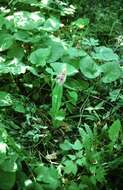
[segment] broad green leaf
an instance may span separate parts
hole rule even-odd
[[[41,27],[42,25],[43,24],[45,20],[43,16],[38,12],[33,12],[21,11],[19,12],[15,12],[13,16],[15,27],[20,28],[18,29],[28,30],[39,29],[40,25]]]
[[[12,48],[8,50],[7,55],[11,60],[13,57],[18,59],[21,60],[24,56],[24,49],[23,48],[16,45],[14,45],[11,47]]]
[[[80,69],[83,75],[88,78],[91,79],[93,79],[99,76],[101,72],[100,68],[94,61],[90,56],[87,56],[85,57],[80,60]]]
[[[39,49],[38,49],[34,51],[30,54],[29,59],[30,62],[38,67],[38,66],[42,66],[43,67],[46,63],[50,54],[50,48],[41,48]]]
[[[10,94],[6,92],[2,91],[0,91],[0,107],[7,106],[13,105],[12,104],[12,98]]]
[[[5,63],[0,64],[0,73],[10,73],[14,75],[24,74],[28,68],[28,66],[26,66],[22,63],[20,61],[18,58],[14,58],[14,59]]]
[[[32,38],[31,33],[30,35],[29,31],[26,31],[21,30],[17,31],[14,35],[14,38],[19,41],[25,42],[28,43],[26,42],[31,42]]]
[[[54,167],[50,167],[40,166],[36,168],[35,171],[35,172],[37,176],[36,178],[38,182],[43,182],[43,183],[48,185],[49,189],[56,189],[59,185],[59,176],[57,171]]]
[[[72,149],[72,144],[67,140],[65,140],[64,143],[60,144],[60,148],[63,150],[67,151]]]
[[[0,186],[1,190],[11,190],[15,183],[16,177],[16,173],[14,172],[5,172],[0,169]]]
[[[101,69],[103,73],[102,81],[105,83],[110,83],[118,79],[119,77],[120,79],[121,73],[121,69],[119,64],[114,62],[110,62],[103,64],[101,67]]]
[[[65,164],[64,171],[64,172],[68,174],[72,173],[72,174],[76,175],[78,169],[76,163],[74,161],[70,160],[66,160],[65,162],[64,160],[64,166]]]
[[[95,48],[96,52],[97,53],[92,54],[94,58],[99,59],[101,61],[118,61],[119,59],[118,55],[114,53],[112,49],[110,48],[108,48],[103,46],[101,47],[97,47]]]
[[[119,136],[119,133],[121,128],[121,124],[119,119],[118,119],[115,121],[114,122],[110,127],[108,131],[109,137],[112,142],[115,143]]]
[[[66,72],[68,76],[76,74],[78,71],[76,68],[71,65],[67,63],[57,62],[52,63],[50,64],[51,66],[57,74],[60,74],[62,70],[64,70],[66,67]]]
[[[47,43],[50,48],[51,46],[51,53],[48,59],[48,61],[49,63],[54,62],[58,60],[65,54],[67,47],[66,48],[66,43],[59,38],[57,38],[53,36],[52,35],[48,41],[46,41],[46,45]]]
[[[12,35],[11,35],[7,33],[2,33],[1,31],[0,36],[0,52],[4,51],[8,49],[12,46],[13,42],[13,38]]]
[[[80,150],[84,147],[83,146],[79,139],[78,138],[72,146],[73,149],[76,150]]]
[[[70,57],[70,58],[74,58],[86,56],[88,54],[83,50],[82,50],[72,47],[70,47],[67,52]]]
[[[54,17],[50,17],[52,18],[47,19],[43,27],[40,28],[48,32],[52,32],[56,31],[60,28],[61,24],[59,20],[57,19],[59,18]]]

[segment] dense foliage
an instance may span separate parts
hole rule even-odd
[[[122,1],[101,1],[79,0],[74,1],[44,0],[40,1],[36,0],[0,0],[0,109],[0,190],[10,190],[14,189],[21,190],[106,190],[118,190],[123,189],[123,159],[122,155],[123,145],[123,115],[122,111],[123,103],[123,70],[122,66],[123,50],[123,37],[122,32],[123,28]]]

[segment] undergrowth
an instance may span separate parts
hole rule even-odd
[[[123,132],[122,128],[123,118],[122,108],[123,102],[123,82],[122,78],[123,74],[122,61],[123,40],[122,31],[123,27],[122,22],[122,1],[110,1],[105,2],[95,1],[60,1],[44,0],[40,1],[36,0],[6,0],[0,2],[0,106],[1,110],[0,115],[0,189],[3,190],[72,190],[119,190],[123,188],[123,159],[122,155],[123,147]]]

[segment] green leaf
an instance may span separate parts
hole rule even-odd
[[[89,19],[87,18],[80,18],[78,19],[71,24],[74,25],[78,28],[82,28],[87,25],[89,24]]]
[[[62,70],[63,71],[65,68],[67,72],[67,74],[68,76],[76,74],[78,71],[76,68],[71,65],[67,63],[57,62],[52,63],[50,64],[51,66],[57,74],[60,74]]]
[[[111,101],[113,102],[117,100],[119,97],[121,89],[116,89],[114,90],[109,93]]]
[[[51,113],[52,112],[54,118],[56,116],[61,106],[63,91],[63,85],[56,83],[54,89],[53,87],[52,96],[52,106],[51,111],[52,109]]]
[[[69,53],[67,54],[71,57],[69,58],[75,58],[85,56],[88,54],[83,50],[82,50],[72,47],[70,47],[67,52]]]
[[[104,182],[106,173],[105,172],[104,168],[102,167],[100,167],[96,169],[96,177],[97,181],[101,183]]]
[[[35,171],[35,172],[37,176],[36,178],[38,182],[42,182],[47,185],[47,189],[56,189],[59,185],[60,184],[59,180],[59,176],[57,171],[54,167],[50,167],[40,166],[36,168]]]
[[[44,25],[44,26],[40,28],[48,32],[52,32],[56,31],[60,28],[61,24],[59,20],[55,17],[52,17],[48,19],[47,20]]]
[[[5,172],[0,169],[0,186],[1,190],[8,190],[12,189],[13,185],[14,186],[16,178],[16,173],[14,172]]]
[[[94,61],[90,56],[87,56],[85,57],[80,60],[80,69],[83,75],[88,78],[91,79],[93,79],[99,76],[101,72],[100,68]]]
[[[121,128],[121,124],[119,119],[118,119],[115,121],[114,122],[110,127],[108,131],[109,137],[112,142],[115,143],[119,136],[119,133]]]
[[[14,59],[5,63],[4,62],[1,64],[0,65],[0,73],[10,73],[14,75],[24,74],[28,68],[28,66],[26,66],[22,63],[20,61],[18,58],[14,58]]]
[[[72,90],[80,91],[84,90],[88,88],[89,84],[88,82],[81,79],[82,80],[78,79],[77,80],[75,79],[68,79],[65,84],[64,86],[69,89]]]
[[[20,29],[26,30],[30,30],[39,29],[39,27],[41,27],[45,20],[43,16],[38,12],[33,12],[22,11],[14,13],[13,18],[15,26],[16,27]]]
[[[12,46],[13,42],[13,38],[12,35],[11,35],[7,33],[0,33],[0,52],[4,51],[8,49]]]
[[[97,47],[95,48],[96,52],[97,53],[92,54],[94,58],[95,58],[101,61],[118,61],[119,59],[118,55],[114,53],[112,49],[110,48],[108,48],[103,46],[101,47]]]
[[[0,30],[1,30],[4,23],[5,22],[4,19],[3,15],[0,14]]]
[[[80,158],[76,160],[76,163],[80,166],[86,165],[87,163],[86,158],[84,157],[82,158]]]
[[[72,149],[72,144],[67,140],[65,140],[64,143],[60,144],[60,148],[63,150],[67,151]]]
[[[79,132],[82,139],[83,145],[86,150],[86,151],[90,151],[92,146],[93,140],[92,133],[87,131],[86,129],[86,132],[83,128],[79,128]]]
[[[6,156],[7,148],[7,144],[2,142],[0,142],[0,163],[1,165],[4,160],[5,160]]]
[[[21,41],[27,43],[27,42],[31,42],[32,40],[31,33],[30,35],[29,31],[24,31],[18,30],[20,31],[17,31],[14,35],[15,40]]]
[[[11,106],[12,104],[12,98],[10,94],[6,92],[2,91],[0,91],[0,107],[7,106]]]
[[[7,134],[6,130],[3,128],[5,128],[4,124],[0,123],[0,142],[6,142],[7,140],[8,135]]]
[[[12,107],[16,112],[25,113],[25,108],[22,102],[16,100],[15,102],[14,100]]]
[[[121,69],[119,64],[114,62],[110,62],[103,64],[101,67],[101,69],[103,73],[102,81],[105,83],[110,83],[118,79],[119,77],[120,79],[121,73]]]
[[[72,146],[73,149],[76,150],[81,150],[83,147],[82,142],[81,144],[80,140],[77,139],[73,145]]]
[[[65,54],[67,47],[66,48],[66,43],[59,38],[57,38],[53,36],[52,35],[48,41],[46,41],[46,46],[48,43],[48,45],[51,49],[51,53],[48,59],[48,63],[54,62],[60,59]]]
[[[64,160],[64,166],[65,164],[64,171],[64,172],[68,174],[73,173],[75,176],[76,174],[78,169],[76,163],[74,161],[70,160],[66,160],[65,162]]]
[[[78,98],[78,94],[74,91],[68,91],[69,98],[71,103],[74,105],[76,105],[77,100]]]
[[[32,52],[29,57],[29,61],[33,64],[37,66],[42,66],[43,67],[46,63],[50,54],[50,48],[42,48],[38,49]]]
[[[8,50],[7,54],[10,59],[14,58],[13,57],[18,59],[21,60],[24,56],[24,49],[21,47],[20,47],[16,44],[12,46],[10,50]]]

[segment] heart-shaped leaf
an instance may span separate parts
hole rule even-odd
[[[105,83],[109,83],[114,81],[118,79],[119,77],[120,79],[121,73],[121,69],[119,64],[114,62],[110,62],[103,64],[101,67],[101,69],[104,74],[102,78],[102,81]]]
[[[80,60],[80,69],[83,75],[88,78],[91,79],[93,79],[99,76],[101,72],[100,68],[89,55],[85,57]]]

